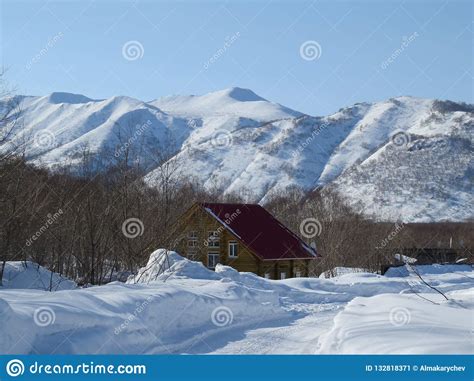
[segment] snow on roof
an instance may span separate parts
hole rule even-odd
[[[211,208],[206,207],[205,210],[209,213],[215,218],[223,225],[233,234],[238,238],[241,239],[241,237],[228,225],[221,219],[220,220],[219,216],[214,213]]]

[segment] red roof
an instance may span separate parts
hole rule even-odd
[[[256,204],[234,204],[212,203],[201,203],[200,205],[213,217],[219,221],[225,227],[239,239],[258,256],[264,260],[303,259],[313,259],[318,256],[317,252],[287,228],[262,207]]]

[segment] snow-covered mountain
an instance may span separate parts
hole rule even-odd
[[[62,93],[54,93],[43,97],[18,97],[21,103],[22,115],[20,122],[22,127],[10,144],[25,150],[27,157],[38,164],[50,167],[75,164],[82,159],[83,151],[96,152],[111,151],[109,160],[120,156],[125,148],[141,146],[145,143],[147,148],[155,148],[159,150],[178,150],[191,131],[185,119],[166,114],[152,105],[129,97],[119,96],[104,100],[93,100],[81,95]],[[145,163],[150,167],[157,164],[148,163],[149,158],[143,151],[140,155]]]
[[[461,220],[472,218],[472,140],[474,125],[474,106],[447,101],[402,97],[376,103],[360,103],[323,117],[309,116],[264,99],[247,89],[232,88],[198,96],[172,96],[146,102],[126,97],[115,97],[104,100],[93,100],[81,95],[56,93],[43,97],[20,97],[23,111],[22,126],[12,143],[24,148],[27,155],[35,164],[51,167],[78,163],[85,151],[106,153],[103,160],[118,160],[127,153],[130,160],[138,160],[147,171],[146,181],[153,186],[159,182],[162,161],[174,167],[176,175],[195,180],[209,189],[216,189],[224,193],[238,193],[248,201],[265,202],[272,195],[293,185],[308,190],[331,183],[357,210],[382,219],[402,219],[406,221]]]
[[[300,113],[275,103],[270,102],[247,89],[237,88],[231,88],[199,96],[174,96],[164,97],[151,102],[151,104],[168,113],[181,116],[200,119],[222,117],[227,118],[230,116],[264,122],[291,117],[295,117],[304,115]]]

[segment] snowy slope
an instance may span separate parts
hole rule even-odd
[[[50,292],[34,290],[0,290],[0,353],[73,354],[100,353],[104,354],[203,353],[420,353],[470,353],[472,349],[471,337],[473,304],[471,295],[474,289],[473,272],[470,266],[449,267],[435,266],[430,271],[425,269],[424,278],[446,294],[450,300],[446,302],[441,295],[424,285],[416,276],[410,275],[386,277],[367,273],[348,274],[329,279],[297,278],[280,281],[268,280],[249,273],[240,273],[227,266],[218,266],[215,273],[186,259],[180,259],[174,252],[170,265],[161,273],[150,267],[140,283],[132,284],[114,283],[85,289]],[[149,260],[162,259],[161,252],[156,252]]]
[[[322,118],[318,118],[306,116],[250,125],[238,126],[226,129],[224,143],[220,144],[213,139],[194,141],[186,145],[171,161],[181,169],[181,175],[185,178],[195,178],[210,189],[218,189],[225,193],[239,193],[248,201],[265,201],[265,197],[293,185],[308,189],[312,189],[320,184],[319,180],[333,152],[345,139],[361,116],[364,106],[357,106],[345,112]],[[158,177],[153,171],[146,178],[152,185]],[[339,168],[338,174],[345,168]]]
[[[408,97],[401,97],[374,104],[358,104],[329,116],[320,118],[307,116],[227,129],[226,142],[218,147],[212,139],[187,142],[179,153],[171,160],[185,179],[194,179],[210,189],[218,189],[224,193],[238,193],[246,200],[264,202],[273,194],[294,185],[309,190],[321,185],[333,184],[354,208],[369,216],[386,220],[400,219],[411,222],[449,220],[466,220],[474,216],[471,202],[472,164],[472,137],[474,133],[473,106]],[[156,183],[159,171],[151,172],[146,178],[151,185]]]
[[[125,147],[131,149],[131,159],[139,162],[147,171],[146,181],[152,186],[159,185],[161,161],[166,160],[177,169],[174,173],[184,181],[195,181],[209,189],[239,194],[247,201],[265,202],[274,194],[293,186],[309,190],[329,184],[334,185],[353,207],[369,216],[386,220],[402,219],[407,222],[470,219],[473,215],[470,199],[472,176],[472,140],[474,125],[474,105],[409,97],[400,97],[376,103],[359,103],[328,116],[316,117],[305,115],[264,99],[247,89],[232,88],[198,96],[169,96],[148,103],[126,97],[116,97],[105,100],[92,100],[81,95],[54,93],[45,97],[23,97],[23,127],[14,141],[19,145],[26,140],[40,144],[27,145],[27,155],[33,162],[51,167],[78,163],[85,148],[93,152],[106,152],[105,162],[119,160]]]
[[[188,96],[170,96],[161,98],[149,103],[164,111],[174,115],[182,115],[193,118],[206,118],[220,116],[234,116],[242,118],[246,118],[258,121],[266,121],[301,116],[302,114],[278,104],[270,102],[259,96],[249,89],[235,88],[230,88],[199,96],[194,95]]]
[[[137,156],[143,161],[145,166],[156,166],[156,163],[150,160],[152,150],[175,152],[190,133],[191,129],[184,119],[176,118],[162,112],[153,106],[132,98],[120,96],[104,100],[92,100],[81,95],[62,93],[55,93],[44,97],[20,97],[23,112],[20,122],[23,127],[16,135],[11,143],[20,151],[25,147],[27,156],[35,163],[51,167],[58,166],[73,165],[79,161],[84,151],[95,153],[106,152],[108,156],[104,159],[111,162],[118,157],[124,147],[137,147]],[[139,152],[139,144],[143,149]]]
[[[380,122],[374,125],[367,121],[367,116],[372,117],[370,111],[352,134],[363,134],[365,138],[350,136],[339,149],[345,149],[353,154],[358,144],[367,151],[359,157],[357,164],[352,166],[336,179],[334,184],[355,208],[368,215],[387,220],[400,219],[409,221],[424,222],[446,220],[466,220],[474,216],[472,203],[474,114],[474,108],[449,102],[429,101],[403,97],[388,102],[391,106],[375,105],[389,107],[389,111],[377,113]],[[385,132],[379,125],[392,127]],[[388,139],[389,134],[394,134],[392,139]],[[396,119],[392,110],[396,109]],[[347,159],[348,154],[344,156],[341,160]]]

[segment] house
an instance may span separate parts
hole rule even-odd
[[[389,264],[383,264],[381,267],[381,274],[384,275],[390,268],[403,266],[407,263],[414,265],[451,264],[466,264],[471,265],[473,264],[472,255],[465,256],[461,255],[457,250],[448,248],[420,248],[415,247],[411,248],[400,248],[395,250],[393,255],[395,259]]]
[[[429,247],[421,248],[413,247],[411,248],[400,248],[396,250],[396,252],[407,257],[412,258],[416,260],[416,264],[420,265],[431,264],[438,264],[455,263],[463,257],[458,255],[457,250],[448,248]]]
[[[201,262],[210,269],[214,269],[218,263],[231,266],[241,272],[252,272],[260,276],[272,279],[283,279],[293,277],[303,277],[308,276],[310,262],[320,257],[314,249],[308,245],[276,219],[260,205],[249,204],[196,203],[180,217],[172,229],[174,240],[173,249],[184,255],[189,259]]]

